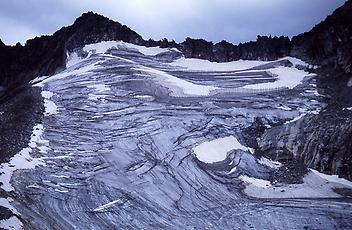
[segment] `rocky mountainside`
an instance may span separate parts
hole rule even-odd
[[[334,69],[339,69],[347,73],[351,73],[352,71],[352,1],[349,0],[341,7],[336,10],[322,22],[314,27],[311,31],[301,34],[292,38],[292,46],[291,55],[298,56],[307,61],[313,64],[324,66]]]

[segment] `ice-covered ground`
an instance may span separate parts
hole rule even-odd
[[[13,157],[9,163],[2,165],[0,179],[4,181],[2,188],[11,192],[0,203],[19,212],[21,219],[32,229],[72,229],[76,228],[89,229],[147,229],[151,228],[168,229],[200,228],[205,229],[264,229],[302,229],[306,225],[316,229],[332,229],[341,223],[351,227],[352,220],[351,204],[343,200],[326,200],[322,203],[312,199],[302,201],[298,204],[291,200],[268,200],[250,199],[241,192],[245,180],[246,186],[244,192],[252,196],[250,192],[264,196],[283,194],[282,190],[287,190],[288,197],[305,197],[302,191],[307,192],[311,197],[336,195],[331,188],[335,186],[350,186],[348,182],[344,183],[313,171],[305,177],[305,184],[292,187],[283,185],[278,192],[270,192],[275,186],[266,181],[272,171],[282,165],[265,158],[256,159],[244,142],[242,133],[258,116],[269,122],[266,126],[280,124],[321,108],[320,95],[308,92],[316,89],[314,76],[309,76],[303,81],[295,79],[298,88],[282,80],[287,86],[273,90],[245,89],[246,86],[272,83],[287,75],[275,76],[269,72],[282,67],[276,62],[264,62],[244,61],[216,64],[201,60],[174,59],[174,50],[142,47],[120,42],[103,42],[85,46],[82,52],[68,54],[67,69],[53,76],[38,78],[32,81],[33,85],[42,87],[45,109],[45,115],[41,124],[34,128],[29,146]],[[286,57],[294,65],[286,71],[296,71],[296,65],[306,65],[299,60]],[[320,219],[312,224],[311,219]],[[343,215],[345,220],[336,219]],[[163,52],[163,59],[157,56]],[[14,219],[8,219],[6,225]]]
[[[29,170],[41,165],[45,165],[43,159],[39,158],[34,158],[30,155],[35,148],[39,150],[44,154],[49,149],[47,140],[42,139],[42,135],[44,131],[43,125],[39,124],[34,126],[30,141],[27,147],[22,150],[17,154],[11,158],[9,162],[1,164],[0,169],[0,180],[1,184],[0,188],[7,192],[15,190],[11,184],[11,180],[13,173],[17,170]],[[8,219],[0,220],[0,228],[9,229],[21,229],[22,225],[21,221],[15,216]],[[0,205],[9,209],[15,214],[19,215],[19,212],[9,203],[13,200],[10,198],[0,198]]]

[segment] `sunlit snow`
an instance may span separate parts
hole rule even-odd
[[[138,68],[134,69],[136,70],[142,71],[149,74],[153,77],[156,77],[156,80],[160,83],[166,86],[173,91],[173,95],[176,96],[183,96],[180,94],[178,94],[177,89],[180,89],[182,94],[198,96],[206,96],[210,95],[211,91],[212,91],[216,89],[218,87],[195,84],[191,82],[178,78],[167,73],[162,71],[146,67],[142,67]]]
[[[235,150],[236,149],[246,151],[250,151],[250,148],[246,147],[239,143],[239,141],[233,136],[227,136],[229,137],[225,137],[206,142],[202,143],[194,148],[193,150],[198,160],[199,160],[206,163],[212,163],[222,161],[226,159],[227,155],[231,150]]]

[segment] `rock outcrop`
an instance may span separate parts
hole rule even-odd
[[[352,111],[342,109],[338,110],[334,108],[329,108],[318,115],[308,115],[296,122],[286,125],[275,127],[265,132],[260,140],[259,145],[260,150],[269,158],[283,162],[289,162],[293,160],[299,160],[309,167],[324,173],[337,175],[352,180]]]
[[[348,0],[344,5],[336,10],[322,22],[315,26],[311,31],[304,33],[292,38],[292,46],[291,55],[299,57],[313,64],[328,67],[334,69],[339,69],[347,73],[352,73],[352,1]]]

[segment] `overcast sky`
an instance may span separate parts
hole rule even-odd
[[[99,13],[128,26],[146,38],[160,39],[165,37],[181,42],[187,37],[202,38],[216,42],[224,39],[234,43],[255,40],[257,35],[281,35],[292,36],[309,30],[337,8],[343,4],[345,0],[39,0],[38,0],[0,0],[0,37],[5,44],[15,44],[18,40],[23,44],[29,38],[45,34],[51,34],[63,26],[72,24],[75,18],[89,10]]]

